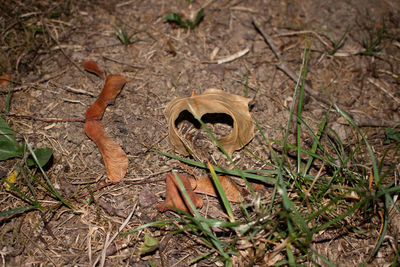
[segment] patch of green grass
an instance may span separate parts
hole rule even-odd
[[[362,41],[362,45],[364,49],[360,54],[369,55],[376,55],[382,52],[383,45],[384,41],[388,36],[386,25],[384,18],[382,18],[381,22],[377,23],[371,14],[366,9],[366,13],[368,24],[356,22],[362,30],[363,29],[364,33]]]
[[[330,37],[330,41],[332,46],[332,49],[329,49],[328,52],[329,55],[333,55],[344,45],[344,41],[346,36],[349,31],[349,24],[346,28],[345,32],[343,33],[339,39],[335,39],[334,37]]]
[[[130,35],[126,32],[126,30],[120,27],[116,27],[116,33],[118,38],[121,42],[122,44],[127,45],[131,44],[132,43],[131,41],[134,35],[138,33],[136,32]]]
[[[236,264],[232,259],[239,257],[241,248],[239,244],[243,241],[260,253],[240,264],[263,264],[260,260],[267,254],[275,252],[283,257],[274,264],[281,265],[318,264],[317,260],[328,266],[333,266],[340,261],[333,263],[322,254],[311,247],[315,236],[331,230],[341,233],[350,232],[364,232],[362,223],[375,217],[382,218],[381,224],[376,226],[375,231],[382,230],[373,249],[368,257],[364,258],[365,264],[374,258],[382,244],[388,228],[388,214],[390,206],[400,209],[394,201],[394,196],[400,193],[400,187],[391,177],[396,172],[395,167],[400,162],[399,157],[400,144],[396,146],[393,159],[397,159],[388,170],[383,171],[384,156],[379,163],[364,132],[355,124],[351,117],[333,103],[332,108],[350,124],[358,135],[357,143],[349,147],[328,124],[331,109],[327,110],[321,121],[309,126],[303,117],[306,78],[309,50],[305,50],[303,58],[302,70],[292,98],[298,100],[297,110],[293,103],[288,111],[290,115],[286,125],[286,130],[283,140],[268,139],[257,119],[253,117],[260,137],[265,141],[265,154],[271,154],[271,162],[264,162],[269,169],[251,170],[242,170],[233,161],[199,117],[195,117],[231,163],[233,169],[226,169],[157,151],[166,156],[177,159],[186,164],[209,170],[215,182],[216,173],[228,174],[243,178],[254,200],[250,203],[246,202],[238,204],[242,213],[234,212],[234,206],[227,202],[224,190],[215,183],[222,206],[228,214],[229,220],[205,218],[191,203],[194,215],[183,213],[173,221],[182,227],[174,233],[186,233],[202,240],[207,251],[194,256],[193,263],[205,259],[224,262],[225,266]],[[249,182],[255,180],[263,182],[270,187],[266,190],[271,192],[268,197],[261,197],[251,186]],[[292,121],[295,121],[295,144],[288,142]],[[156,222],[136,228],[133,232],[154,225],[162,226],[164,222]],[[308,136],[313,139],[310,145],[305,144],[302,136]],[[176,176],[181,190],[188,200],[186,192],[178,176]],[[397,132],[391,131],[390,136],[395,139]],[[223,230],[218,233],[214,231],[215,227]],[[258,250],[260,242],[264,244],[262,248]]]
[[[7,210],[0,212],[0,217],[9,216],[18,213],[25,212],[29,210],[38,210],[43,211],[46,209],[40,203],[37,197],[36,186],[38,184],[48,192],[53,197],[68,207],[73,208],[61,195],[55,188],[43,168],[51,159],[53,151],[49,147],[38,148],[34,151],[31,144],[26,140],[21,146],[16,139],[12,130],[3,118],[0,115],[0,161],[1,161],[13,158],[20,158],[22,159],[13,173],[6,177],[1,177],[3,184],[7,191],[16,196],[28,204],[27,206],[24,206]],[[42,173],[45,183],[38,179],[36,172],[37,168]],[[18,185],[26,186],[29,189],[26,193],[26,190],[18,187]],[[19,181],[21,178],[24,180]]]
[[[204,8],[201,8],[197,13],[194,21],[187,19],[184,22],[178,13],[169,13],[165,18],[166,21],[170,23],[174,23],[183,28],[189,28],[192,30],[200,23],[203,18],[204,14]]]
[[[367,33],[364,37],[362,43],[363,48],[365,49],[362,53],[362,54],[369,55],[375,55],[381,52],[383,46],[383,42],[386,34],[386,29],[384,21],[383,20],[382,25],[375,25],[376,27]]]

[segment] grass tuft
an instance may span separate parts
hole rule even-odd
[[[272,162],[265,162],[269,169],[251,170],[241,170],[226,153],[215,137],[198,116],[191,110],[195,117],[211,138],[231,163],[233,169],[226,169],[206,163],[178,157],[161,151],[152,150],[168,157],[176,159],[186,164],[210,170],[223,206],[228,214],[229,222],[202,217],[197,209],[194,216],[182,213],[180,222],[189,234],[202,238],[211,250],[195,257],[194,262],[217,255],[213,260],[220,259],[227,266],[233,265],[232,258],[238,257],[238,241],[244,239],[251,243],[260,240],[268,240],[262,253],[275,250],[284,258],[276,265],[297,265],[303,262],[319,262],[329,266],[334,266],[333,262],[311,247],[316,236],[331,230],[338,231],[342,230],[360,232],[363,221],[373,217],[381,218],[380,232],[373,250],[366,262],[374,258],[382,245],[388,224],[388,212],[391,205],[400,210],[393,198],[400,193],[400,186],[388,179],[395,165],[388,171],[382,172],[382,162],[379,164],[365,135],[351,117],[334,104],[332,109],[328,109],[320,122],[309,126],[303,117],[303,110],[305,94],[304,86],[306,78],[310,48],[304,50],[302,70],[294,91],[293,102],[290,108],[285,134],[282,141],[267,138],[255,117],[253,118],[261,137],[265,143],[265,151],[271,155]],[[235,208],[227,201],[225,193],[218,183],[217,173],[241,176],[256,202],[261,203],[257,210],[252,204],[244,202],[239,205],[242,214],[234,212]],[[339,136],[328,124],[330,114],[333,109],[350,124],[358,135],[358,142],[350,149]],[[269,186],[270,196],[261,198],[256,193],[249,182],[255,180],[263,182]],[[216,226],[236,237],[216,236],[212,228]],[[292,121],[296,121],[295,130],[295,145],[289,142],[290,130],[292,126]],[[306,134],[313,139],[309,146],[302,140]],[[391,141],[395,141],[397,136],[395,131],[389,131]],[[246,70],[246,93],[247,93],[248,74]],[[338,48],[344,37],[345,33],[337,43]],[[251,264],[257,263],[257,259],[251,259]],[[400,148],[399,144],[395,150],[396,155]],[[183,191],[183,185],[179,185]]]

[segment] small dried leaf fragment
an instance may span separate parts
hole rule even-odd
[[[161,204],[157,205],[157,207],[160,212],[164,212],[168,210],[177,210],[193,213],[193,211],[190,207],[188,200],[184,196],[180,189],[174,174],[168,173],[166,176],[166,197],[165,201]],[[178,176],[182,182],[189,197],[196,208],[201,208],[203,204],[201,197],[194,193],[192,190],[191,182],[189,180],[189,176],[185,174],[179,173],[178,172]]]
[[[119,182],[126,174],[128,166],[128,159],[126,154],[119,145],[112,140],[105,132],[100,120],[107,105],[111,103],[119,93],[126,82],[125,78],[121,75],[109,75],[106,80],[104,87],[102,91],[94,104],[88,108],[85,115],[86,121],[84,125],[84,129],[87,136],[95,142],[101,153],[105,164],[108,178],[115,183]]]
[[[104,80],[105,79],[105,75],[104,73],[99,67],[96,62],[88,60],[89,61],[83,61],[82,64],[85,70],[91,73],[95,74]]]
[[[239,202],[243,199],[242,195],[242,191],[239,186],[234,183],[229,177],[225,176],[217,176],[229,201],[235,202]],[[193,188],[195,186],[194,192],[208,195],[212,196],[217,197],[218,195],[213,182],[211,178],[207,177],[202,177],[198,180],[190,179]]]
[[[230,94],[218,89],[211,88],[206,90],[200,95],[183,98],[177,98],[171,101],[167,106],[165,114],[168,122],[169,132],[169,141],[176,151],[184,155],[188,155],[188,154],[184,141],[182,141],[175,124],[175,122],[179,116],[184,111],[188,111],[195,117],[197,116],[201,118],[204,114],[221,113],[227,114],[232,117],[233,121],[232,133],[219,139],[220,144],[230,156],[236,150],[240,149],[249,142],[250,142],[254,135],[254,127],[252,119],[248,109],[248,104],[251,100],[250,98],[246,98],[238,95]],[[196,114],[192,113],[190,106],[191,106]]]
[[[10,84],[12,80],[12,76],[9,74],[4,74],[0,76],[0,86],[3,87],[8,87]]]

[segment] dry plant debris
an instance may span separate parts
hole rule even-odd
[[[217,176],[223,188],[228,200],[234,202],[239,202],[243,200],[241,188],[233,182],[231,178],[227,176]],[[214,186],[212,179],[209,177],[202,177],[197,180],[190,178],[190,182],[192,183],[192,187],[195,187],[194,192],[208,195],[212,196],[217,197],[218,194]]]
[[[0,86],[6,87],[10,85],[10,81],[12,80],[12,76],[9,74],[4,74],[0,76]]]
[[[182,98],[176,98],[169,103],[166,109],[166,116],[168,123],[168,130],[170,142],[176,151],[184,155],[188,155],[187,147],[178,132],[175,123],[181,113],[185,111],[191,112],[193,116],[199,118],[206,114],[221,113],[229,115],[233,120],[233,128],[232,133],[218,140],[227,153],[231,156],[234,151],[240,149],[249,142],[250,142],[254,135],[254,127],[251,116],[249,112],[248,105],[251,100],[252,99],[228,93],[222,90],[211,88],[206,90],[200,95]]]
[[[219,196],[215,188],[212,180],[208,177],[203,177],[196,179],[184,173],[179,173],[178,176],[182,182],[191,200],[196,208],[201,208],[203,204],[203,200],[196,193],[204,194],[216,197]],[[171,172],[166,175],[166,182],[167,186],[166,191],[166,201],[158,206],[158,211],[163,212],[169,210],[178,210],[187,212],[189,211],[193,214],[188,202],[181,191],[175,177]],[[242,191],[228,176],[217,176],[229,201],[235,202],[239,202],[243,199],[242,195]]]
[[[168,210],[178,210],[193,213],[193,211],[190,206],[188,200],[184,196],[180,189],[177,181],[173,173],[168,173],[166,176],[166,199],[163,203],[158,205],[157,207],[160,212],[164,212]],[[196,208],[200,208],[203,206],[203,202],[200,196],[197,195],[193,192],[191,183],[190,183],[188,175],[181,173],[177,174],[185,188],[186,191],[189,197]]]
[[[105,164],[108,178],[115,183],[119,182],[126,174],[128,166],[128,159],[126,154],[119,145],[112,140],[105,132],[103,127],[100,121],[107,105],[113,102],[116,97],[120,92],[126,81],[123,75],[108,75],[102,91],[94,104],[87,109],[85,117],[86,121],[84,125],[84,129],[87,136],[95,142],[101,153]],[[91,70],[97,74],[102,72],[96,65],[90,64]]]
[[[104,80],[105,79],[105,75],[104,73],[99,67],[96,62],[88,60],[87,61],[83,61],[82,64],[86,71],[90,72],[97,75],[98,76]]]

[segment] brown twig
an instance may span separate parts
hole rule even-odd
[[[56,236],[54,234],[46,218],[45,217],[44,213],[42,212],[40,212],[44,225],[45,228],[51,237],[52,237],[56,240],[58,240]]]
[[[58,118],[46,119],[33,116],[29,115],[10,114],[1,114],[2,116],[6,116],[19,118],[33,120],[45,122],[51,123],[54,122],[80,122],[84,123],[86,121],[83,119],[65,118]]]
[[[133,65],[128,63],[117,60],[109,57],[103,56],[104,59],[117,63],[123,65],[125,65],[132,68],[137,69],[144,69],[147,67],[143,66]]]
[[[261,34],[265,41],[279,61],[277,68],[281,70],[294,81],[297,82],[299,76],[288,67],[283,58],[280,54],[271,37],[264,32],[257,24],[256,19],[253,17],[252,23],[257,31]],[[356,124],[361,127],[363,126],[376,127],[393,127],[400,124],[400,122],[396,122],[379,119],[371,119],[360,116],[341,107],[336,104],[336,106],[346,113],[352,116]],[[311,86],[305,83],[304,88],[307,93],[317,100],[329,106],[330,106],[334,103],[329,97],[325,98],[320,96],[319,92],[314,90]]]

